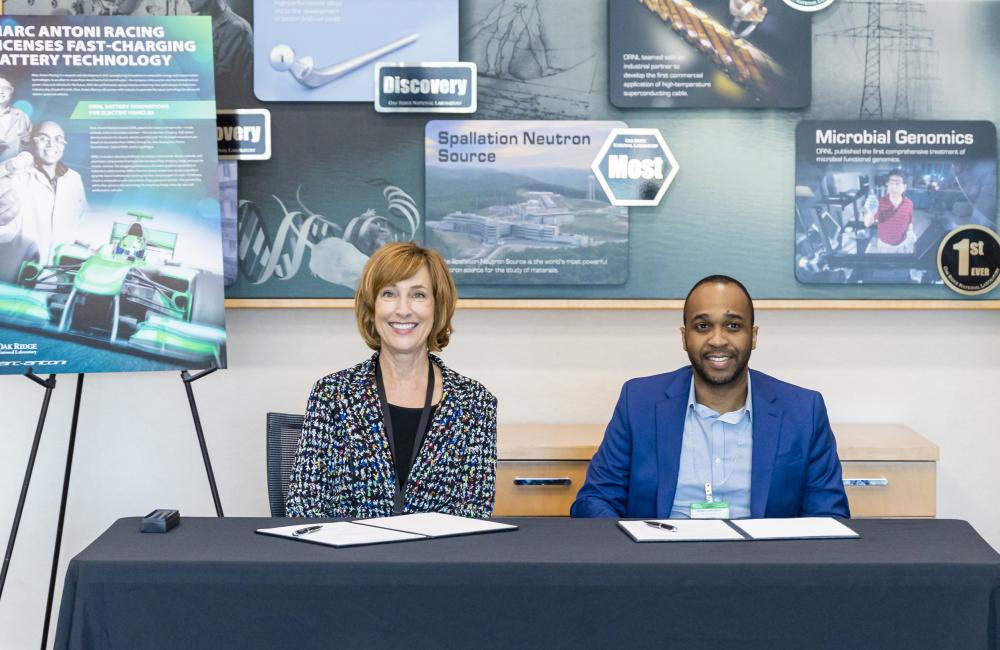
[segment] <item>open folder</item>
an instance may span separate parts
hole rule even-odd
[[[305,542],[338,547],[344,547],[406,541],[413,541],[444,537],[505,531],[518,529],[515,525],[438,513],[417,513],[411,514],[377,518],[350,522],[310,523],[307,519],[298,525],[259,529],[255,531],[260,534],[286,538]]]
[[[844,539],[861,537],[857,532],[831,517],[806,517],[802,518],[725,520],[699,519],[661,519],[637,521],[619,521],[617,525],[636,542],[728,541],[818,539]]]

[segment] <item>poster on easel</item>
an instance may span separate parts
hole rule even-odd
[[[221,220],[217,158],[211,21],[202,17],[5,16],[0,23],[0,101],[8,111],[0,144],[0,374],[22,374],[27,370],[64,373],[159,370],[226,367]]]

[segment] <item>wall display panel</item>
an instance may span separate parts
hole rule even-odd
[[[459,59],[476,63],[479,71],[479,108],[471,120],[615,120],[637,128],[659,128],[681,168],[658,208],[629,208],[627,272],[623,283],[608,283],[462,282],[461,297],[495,299],[642,300],[680,299],[696,279],[716,271],[742,278],[757,298],[783,300],[901,300],[953,301],[961,297],[940,285],[815,284],[796,278],[795,185],[795,130],[801,120],[856,118],[875,88],[865,82],[865,40],[850,36],[868,28],[867,7],[844,3],[812,15],[812,40],[789,47],[800,63],[812,52],[811,104],[799,110],[615,108],[608,79],[617,2],[554,0],[519,2],[481,0],[459,2]],[[425,231],[425,220],[438,221],[448,209],[426,191],[439,176],[425,165],[426,135],[434,115],[378,115],[369,104],[270,105],[274,119],[274,159],[265,163],[241,163],[240,184],[243,215],[241,277],[228,293],[231,298],[347,298],[367,253],[380,241],[409,235],[438,246],[439,234]],[[975,69],[1000,58],[991,27],[1000,21],[1000,6],[973,3],[927,3],[923,11],[908,15],[889,5],[881,7],[880,24],[887,29],[907,24],[922,45],[900,51],[888,37],[882,45],[882,78],[876,83],[882,119],[994,120],[1000,87],[976,83]],[[776,7],[744,40],[761,45],[776,37],[782,20],[803,20]],[[678,45],[699,52],[645,3],[635,2],[633,21],[641,17]],[[700,63],[725,76],[724,66],[702,51]],[[996,209],[985,219],[996,229]],[[417,215],[415,229],[405,215]],[[261,256],[281,262],[260,264]],[[481,203],[491,203],[485,187]]]
[[[995,227],[997,200],[997,133],[992,122],[900,121],[803,121],[797,128],[795,228],[796,238],[795,273],[800,282],[822,284],[942,284],[938,266],[939,248],[948,234],[963,226]]]
[[[434,121],[427,123],[425,165],[427,214],[426,243],[443,254],[459,286],[476,285],[502,286],[547,285],[623,285],[627,279],[628,251],[628,208],[612,206],[594,179],[591,164],[613,129],[625,126],[619,122],[575,121]]]
[[[624,108],[653,107],[659,108],[806,107],[810,102],[811,48],[811,16],[780,2],[765,3],[758,0],[651,0],[640,2],[633,0],[609,0],[609,87],[611,104]]]
[[[459,0],[457,10],[457,59],[478,65],[478,110],[462,120],[581,120],[625,122],[631,128],[659,128],[681,168],[658,207],[629,208],[627,270],[623,284],[465,284],[460,291],[464,299],[531,301],[549,299],[565,304],[639,305],[641,301],[681,300],[692,283],[708,273],[726,273],[744,280],[756,298],[794,304],[861,305],[890,301],[897,305],[996,305],[996,291],[965,298],[940,284],[814,283],[797,276],[795,128],[804,120],[880,120],[997,121],[1000,85],[986,82],[1000,60],[994,25],[1000,24],[1000,3],[950,2],[854,4],[842,1],[811,15],[810,42],[788,41],[787,51],[773,46],[777,38],[794,39],[782,22],[806,19],[786,13],[785,3],[767,2],[768,13],[740,39],[785,62],[787,71],[811,58],[810,71],[795,88],[811,88],[809,101],[735,102],[729,108],[618,108],[612,86],[617,0]],[[368,254],[382,241],[411,237],[434,244],[424,225],[436,208],[425,194],[426,125],[440,114],[377,114],[369,102],[261,102],[250,95],[239,106],[272,111],[272,160],[239,163],[240,231],[237,246],[239,276],[226,292],[230,299],[347,299]],[[660,14],[686,4],[738,35],[754,24],[727,14],[726,2],[626,2],[629,20],[649,22],[643,30],[662,35],[665,46],[687,54],[706,77],[723,80],[750,96],[726,70],[725,47],[707,52],[702,38],[689,39]],[[374,78],[374,62],[349,73]],[[997,230],[997,214],[986,214],[987,228]],[[236,12],[249,19],[249,6],[234,2]],[[312,54],[290,42],[297,58]],[[754,106],[805,106],[801,108],[736,108]],[[388,60],[405,60],[402,49]]]
[[[454,61],[457,56],[458,0],[341,0],[334,2],[323,0],[299,0],[292,2],[277,0],[256,0],[254,7],[257,28],[254,37],[254,92],[262,101],[327,102],[360,101],[372,102],[374,95],[370,64],[376,60],[435,61]]]

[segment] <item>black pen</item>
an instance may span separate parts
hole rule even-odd
[[[645,524],[649,526],[673,532],[677,532],[677,527],[673,525],[666,523],[655,521],[644,521]]]
[[[292,536],[298,536],[307,534],[321,529],[323,527],[320,525],[313,525],[309,526],[295,530],[292,534]]]

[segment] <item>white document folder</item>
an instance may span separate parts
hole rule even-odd
[[[860,538],[859,534],[842,523],[831,517],[805,517],[801,518],[783,518],[735,520],[730,523],[743,531],[753,540],[810,539],[835,539]]]
[[[303,519],[302,524],[255,530],[260,534],[286,538],[306,542],[337,547],[344,547],[404,541],[412,541],[454,536],[516,530],[515,525],[438,513],[415,513],[410,514],[361,520],[316,524]]]
[[[661,520],[629,521],[619,521],[618,525],[636,542],[669,542],[692,541],[744,541],[743,535],[729,526],[724,520],[712,519],[665,519]],[[650,526],[647,521],[660,522],[674,526],[676,530],[672,531]]]

